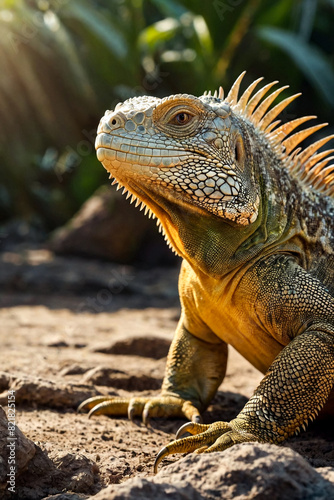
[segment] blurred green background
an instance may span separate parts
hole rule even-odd
[[[184,92],[200,95],[207,89],[215,90],[221,83],[227,90],[244,68],[247,72],[244,85],[263,75],[267,81],[276,80],[290,85],[289,93],[303,92],[303,96],[293,103],[285,114],[287,120],[303,114],[317,114],[319,119],[334,124],[334,0],[214,0],[210,1],[194,0],[1,0],[0,7],[0,219],[2,227],[12,219],[24,220],[46,232],[66,223],[98,186],[109,183],[107,174],[95,157],[94,144],[96,127],[105,109],[113,108],[118,101],[135,95],[148,94],[163,96],[173,93]]]

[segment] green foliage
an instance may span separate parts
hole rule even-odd
[[[292,92],[303,91],[304,97],[292,105],[292,112],[298,115],[318,112],[319,118],[333,122],[334,55],[334,39],[332,35],[333,0],[299,0],[293,3],[289,0],[214,0],[210,2],[190,0],[0,0],[0,107],[1,111],[0,130],[0,219],[16,216],[39,219],[48,229],[64,223],[97,186],[107,181],[105,173],[96,160],[93,146],[96,127],[104,110],[131,96],[148,93],[160,96],[184,91],[198,95],[221,84],[228,88],[241,71],[246,69],[248,82],[260,76],[290,84]]]
[[[332,107],[334,107],[334,71],[324,54],[318,49],[305,41],[297,34],[271,27],[263,27],[258,30],[259,37],[277,46],[289,56],[300,69],[313,86],[319,91],[320,96]]]

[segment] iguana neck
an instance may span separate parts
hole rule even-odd
[[[268,200],[266,187],[262,185],[261,201],[257,220],[253,224],[246,226],[239,226],[232,222],[226,221],[210,214],[187,211],[178,205],[164,205],[164,216],[157,214],[168,240],[179,255],[189,262],[195,272],[200,272],[218,279],[233,270],[243,265],[280,241],[284,234],[287,238],[289,223],[289,215],[283,210],[284,202],[279,196]]]
[[[246,264],[260,254],[278,251],[283,241],[286,249],[287,240],[292,240],[300,230],[296,216],[294,204],[289,201],[286,193],[293,193],[290,176],[279,167],[279,160],[275,154],[263,154],[258,164],[256,175],[260,189],[260,202],[257,220],[250,225],[242,226],[205,212],[196,210],[187,210],[182,206],[174,204],[164,204],[164,216],[155,211],[163,227],[166,237],[178,254],[188,261],[195,272],[200,272],[218,279],[233,270]],[[299,253],[298,247],[292,243],[291,252]]]

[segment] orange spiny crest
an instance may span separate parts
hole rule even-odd
[[[307,170],[314,170],[322,159],[330,154],[334,152],[334,149],[331,149],[312,155],[309,160],[304,163],[305,166]]]
[[[283,124],[275,118],[300,94],[296,94],[286,98],[273,107],[269,108],[279,94],[288,87],[282,87],[272,92],[265,97],[277,81],[272,82],[264,86],[253,95],[253,91],[263,78],[259,78],[249,85],[239,98],[239,91],[245,72],[243,72],[233,84],[225,100],[230,104],[233,111],[252,122],[256,128],[264,134],[274,151],[278,153],[284,165],[288,169],[303,182],[326,195],[334,197],[334,164],[327,166],[330,161],[334,160],[334,156],[329,156],[334,150],[330,149],[326,151],[319,152],[319,148],[334,138],[333,134],[317,141],[306,148],[297,147],[302,141],[328,124],[319,124],[291,134],[294,130],[306,121],[316,118],[316,116],[306,116],[295,119]],[[220,87],[218,95],[220,99],[224,98],[224,90]]]
[[[282,144],[285,148],[286,154],[288,154],[293,151],[293,150],[298,144],[311,135],[325,126],[327,124],[319,124],[317,125],[316,125],[300,131],[287,138],[282,141]]]

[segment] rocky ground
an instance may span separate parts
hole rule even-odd
[[[5,411],[0,413],[0,498],[76,500],[81,498],[112,499],[213,499],[217,498],[258,499],[334,499],[334,431],[331,421],[321,421],[280,447],[252,444],[239,445],[223,453],[203,456],[171,457],[163,461],[158,475],[153,476],[152,467],[157,451],[171,439],[184,420],[154,420],[148,429],[139,420],[132,424],[125,418],[94,417],[89,421],[86,415],[76,413],[77,404],[94,394],[111,394],[125,396],[132,394],[157,394],[163,377],[165,358],[179,314],[177,291],[177,268],[141,270],[88,259],[57,257],[43,248],[5,251],[0,256],[0,283],[1,287],[0,332],[1,346],[0,403]],[[262,375],[231,349],[226,379],[204,417],[206,422],[233,418],[251,395]],[[15,454],[16,477],[10,477],[10,460]],[[15,492],[9,490],[12,478],[15,484]],[[10,407],[8,403],[15,403],[15,415]],[[17,429],[13,431],[14,416]]]

